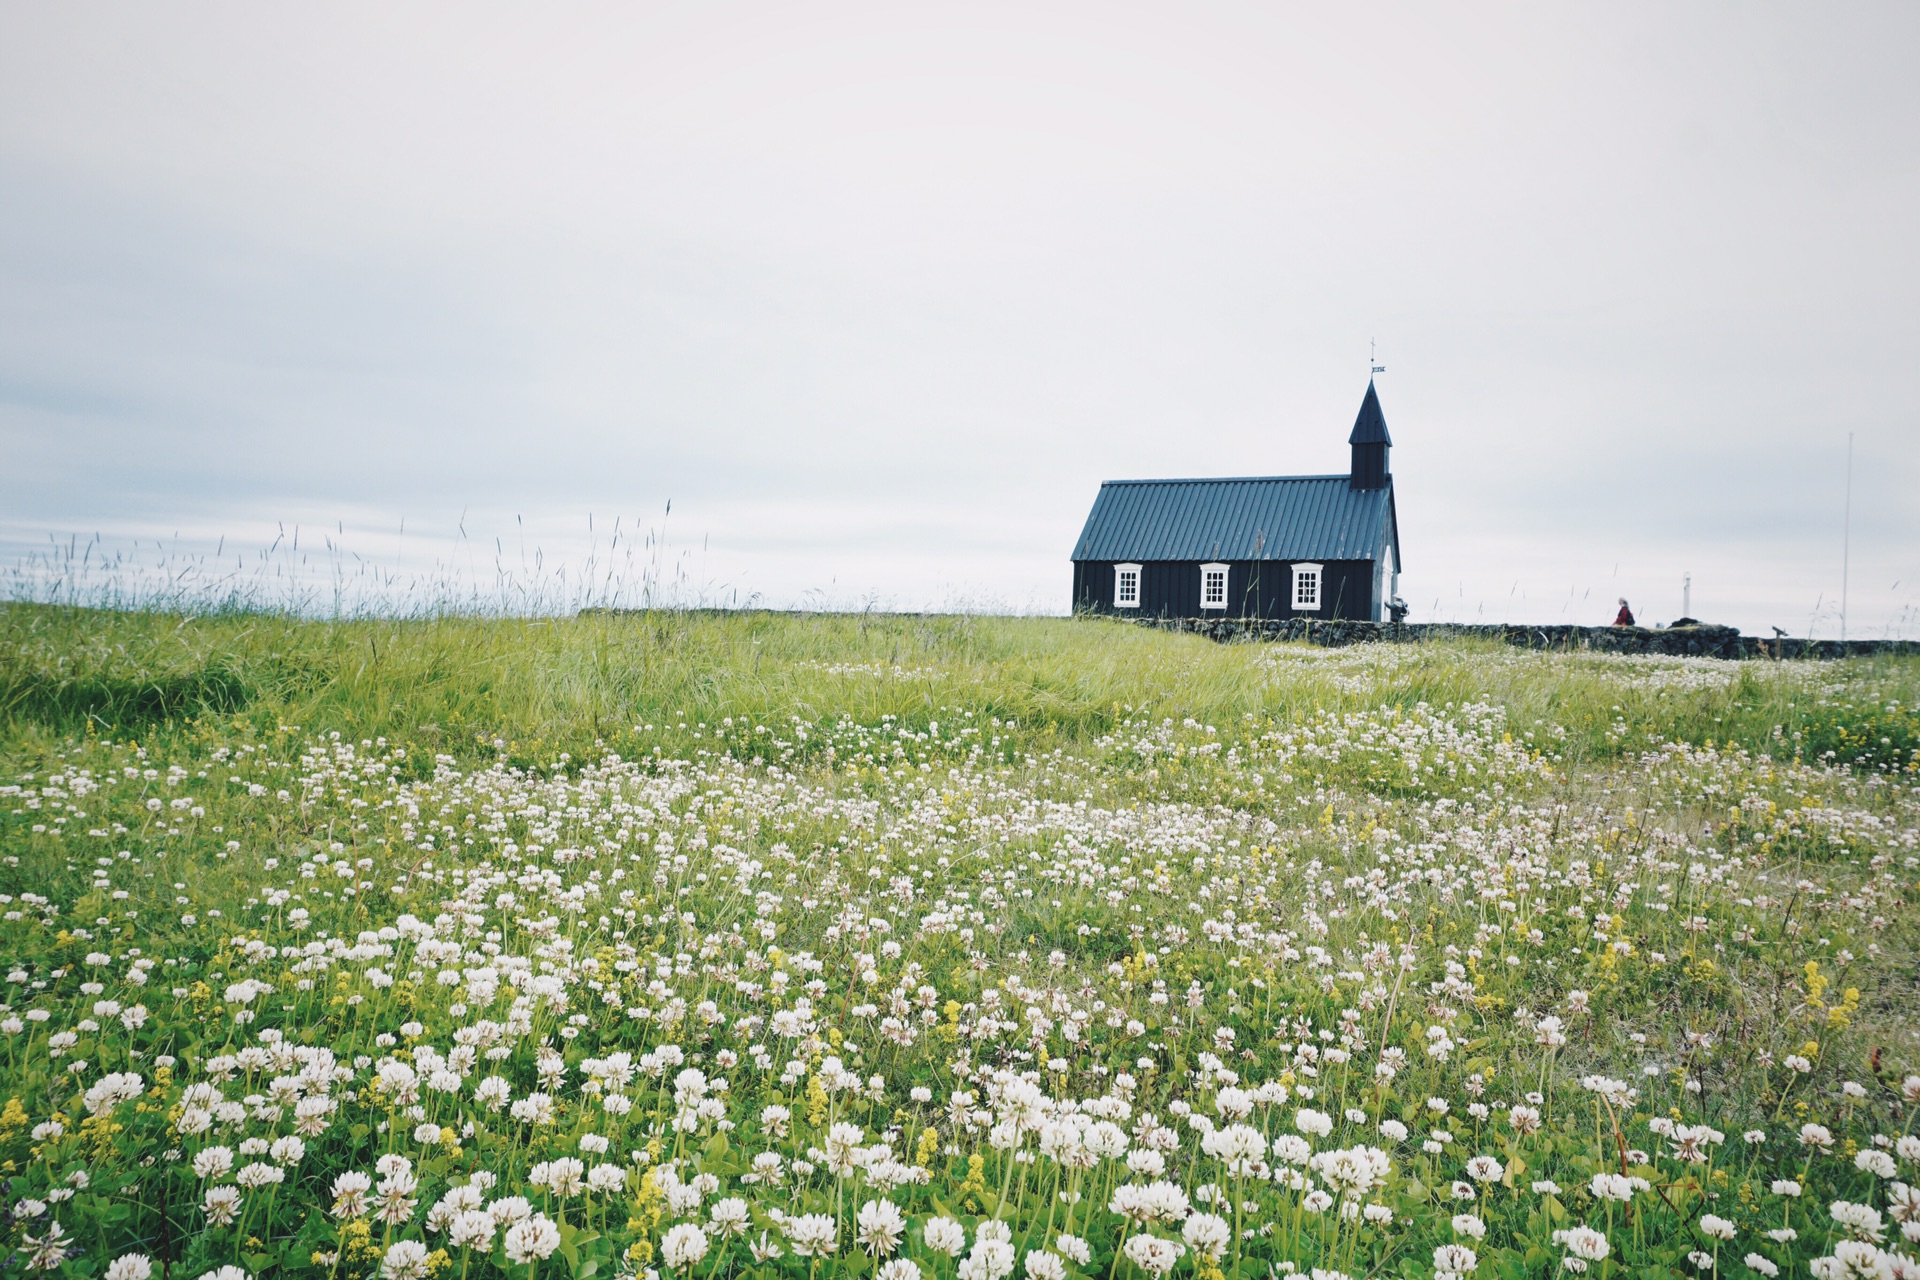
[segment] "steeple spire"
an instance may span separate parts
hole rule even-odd
[[[1351,455],[1350,487],[1357,489],[1375,489],[1385,487],[1390,479],[1388,460],[1391,441],[1374,383],[1371,378],[1349,439]]]

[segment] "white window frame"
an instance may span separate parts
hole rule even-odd
[[[1228,606],[1228,593],[1230,577],[1229,564],[1218,562],[1200,564],[1200,607],[1203,611],[1216,610],[1224,612]],[[1209,583],[1211,578],[1217,574],[1219,585],[1219,598],[1217,602],[1209,601]]]
[[[1321,610],[1324,597],[1324,580],[1323,565],[1318,563],[1296,563],[1291,566],[1292,582],[1292,609],[1297,612],[1317,612]],[[1302,589],[1309,586],[1311,593],[1309,597]]]
[[[1113,601],[1115,609],[1135,609],[1141,606],[1143,591],[1143,574],[1142,565],[1138,563],[1122,563],[1114,565],[1115,576]],[[1127,583],[1131,574],[1132,593],[1129,599],[1124,589]]]

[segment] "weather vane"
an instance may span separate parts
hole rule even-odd
[[[1370,339],[1370,353],[1369,358],[1370,368],[1372,373],[1377,373],[1386,371],[1386,367],[1373,363],[1377,359],[1376,344],[1374,340]]]

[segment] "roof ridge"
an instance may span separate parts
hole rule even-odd
[[[1194,484],[1251,483],[1264,483],[1306,481],[1334,481],[1347,482],[1350,478],[1348,473],[1263,476],[1142,478],[1103,480],[1102,485]]]

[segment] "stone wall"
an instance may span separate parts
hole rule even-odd
[[[1141,618],[1138,625],[1204,635],[1221,642],[1264,641],[1302,641],[1330,647],[1379,642],[1417,643],[1430,639],[1469,637],[1493,640],[1518,647],[1545,650],[1742,658],[1835,658],[1885,653],[1920,654],[1920,640],[1847,640],[1765,639],[1742,635],[1736,628],[1707,625],[1660,629],[1556,625],[1379,623],[1360,621]]]

